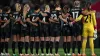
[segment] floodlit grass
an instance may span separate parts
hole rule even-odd
[[[100,48],[95,48],[95,52],[97,56],[100,56]],[[91,51],[88,47],[86,50],[86,52],[87,56],[91,56]],[[60,56],[64,56],[64,52],[62,48],[60,48],[59,51]],[[12,56],[12,54],[13,54],[11,49],[9,49],[9,52],[11,55]],[[16,48],[16,52],[17,56],[18,56],[18,50]],[[30,53],[30,50],[28,50],[28,53]],[[23,53],[26,53],[24,51],[23,49]],[[34,52],[35,54],[35,50],[34,48]],[[53,48],[53,52],[54,54],[54,50]],[[77,54],[77,50],[76,48],[76,52]],[[41,53],[40,49],[39,52],[40,53]]]

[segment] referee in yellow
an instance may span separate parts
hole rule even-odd
[[[94,52],[94,32],[96,29],[96,24],[97,26],[96,22],[95,11],[94,13],[92,9],[91,11],[91,2],[87,2],[86,7],[84,11],[85,12],[89,13],[86,15],[81,14],[75,21],[78,22],[76,21],[82,20],[83,22],[83,30],[82,34],[83,38],[82,47],[82,56],[86,56],[85,52],[87,40],[88,36],[89,38],[89,43],[91,50],[92,56],[96,56]]]

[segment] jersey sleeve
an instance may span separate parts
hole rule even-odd
[[[39,12],[39,19],[42,20],[43,18],[43,17]]]
[[[93,21],[93,25],[96,26],[97,25],[96,20],[96,18],[95,13],[92,13]]]
[[[52,17],[51,16],[51,14],[49,13],[47,13],[48,18]]]
[[[30,18],[30,13],[27,13],[26,18]]]
[[[80,15],[79,17],[74,20],[76,21],[80,21],[82,19],[83,15]]]

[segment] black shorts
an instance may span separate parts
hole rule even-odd
[[[39,29],[40,33],[39,32],[40,36],[41,37],[45,37],[50,36],[49,31],[50,31],[50,27],[48,23],[47,25],[45,24],[41,24],[40,31]]]
[[[14,24],[12,27],[12,35],[18,35],[16,34],[20,35],[21,33],[21,25],[19,24]]]
[[[83,25],[80,23],[75,23],[72,28],[72,32],[73,36],[77,36],[82,35],[82,31]]]
[[[62,36],[72,36],[72,27],[68,25],[63,25],[62,30]]]
[[[39,36],[39,27],[37,26],[31,26],[30,29],[30,37],[35,37]]]
[[[1,28],[1,38],[5,39],[6,38],[10,38],[11,36],[11,28],[9,27],[3,27],[5,28]]]
[[[21,26],[21,35],[20,33],[21,37],[30,36],[30,27],[29,26],[25,27],[22,25]]]
[[[59,24],[52,23],[50,26],[50,36],[54,37],[61,36],[61,25]]]

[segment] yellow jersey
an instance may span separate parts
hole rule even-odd
[[[96,26],[97,25],[96,20],[95,12],[93,13],[92,13],[88,15],[83,15],[81,14],[78,18],[77,17],[75,21],[78,21],[82,19],[83,21],[83,25],[86,26],[91,26],[89,25],[94,26]],[[87,9],[86,11],[88,12]]]

